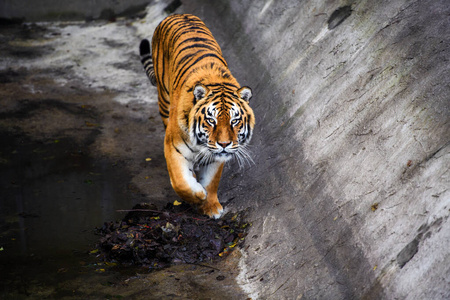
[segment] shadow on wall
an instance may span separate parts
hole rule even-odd
[[[241,85],[251,86],[255,94],[251,102],[257,121],[252,148],[256,164],[241,171],[230,165],[224,173],[221,189],[222,197],[228,207],[236,209],[250,208],[253,223],[242,262],[241,283],[254,298],[270,298],[345,299],[360,298],[431,298],[444,299],[450,297],[444,283],[450,271],[444,261],[449,260],[446,248],[450,247],[448,171],[450,139],[450,105],[448,99],[450,88],[442,79],[450,77],[448,63],[450,52],[450,25],[447,18],[450,8],[445,1],[402,1],[376,2],[350,1],[342,6],[330,1],[230,1],[211,7],[207,1],[183,4],[181,11],[198,15],[205,21],[220,44],[231,70]],[[427,235],[418,228],[432,228]]]

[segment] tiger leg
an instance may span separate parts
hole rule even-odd
[[[208,215],[209,217],[220,218],[222,214],[223,210],[222,206],[219,202],[217,194],[218,188],[224,165],[224,162],[215,162],[205,166],[201,167],[198,173],[199,177],[199,181],[202,186],[206,189],[207,194],[206,201],[199,206],[200,211],[204,214]]]
[[[174,190],[183,200],[193,204],[200,205],[205,201],[207,193],[203,186],[196,180],[193,170],[193,164],[185,158],[182,153],[183,149],[175,145],[169,133],[165,138],[165,144],[164,151],[171,183]]]

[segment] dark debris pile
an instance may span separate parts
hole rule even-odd
[[[138,204],[125,217],[122,221],[105,223],[97,232],[101,237],[97,247],[101,256],[105,261],[146,266],[153,268],[161,268],[174,263],[196,263],[208,261],[224,256],[236,246],[243,242],[246,228],[250,225],[242,220],[242,214],[228,214],[217,221],[191,212],[191,207],[186,204],[176,206],[169,204],[161,211],[156,210],[154,206],[146,204]]]

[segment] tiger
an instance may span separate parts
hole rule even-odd
[[[239,164],[252,161],[248,149],[255,123],[255,117],[249,102],[252,97],[252,90],[246,86],[241,86],[232,75],[222,54],[221,48],[204,22],[194,15],[186,14],[175,14],[167,17],[157,26],[152,37],[151,48],[149,40],[143,38],[139,47],[142,65],[151,83],[157,87],[159,112],[165,128],[164,147],[164,154],[172,187],[181,199],[197,207],[200,213],[216,219],[220,218],[223,213],[223,208],[219,201],[217,193],[225,162],[235,157]]]

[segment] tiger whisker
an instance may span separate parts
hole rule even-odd
[[[248,148],[247,150],[247,146],[240,146],[236,152],[234,156],[236,158],[240,169],[242,169],[245,167],[246,163],[250,166],[255,163],[250,154],[250,152]]]

